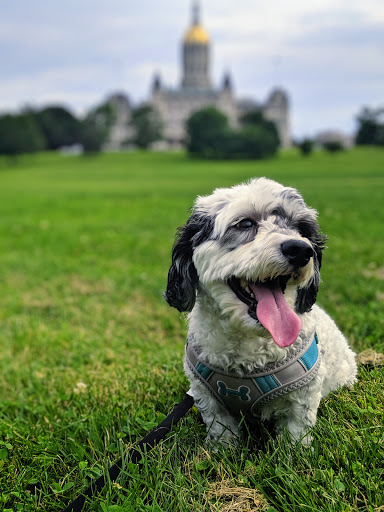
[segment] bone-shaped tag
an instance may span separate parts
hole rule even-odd
[[[237,396],[240,400],[244,401],[248,401],[251,399],[249,393],[250,395],[250,388],[246,386],[241,386],[236,390],[227,387],[227,385],[222,381],[217,381],[218,389],[219,394],[223,396]]]

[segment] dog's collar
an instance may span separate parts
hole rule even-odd
[[[240,377],[230,372],[226,372],[209,364],[200,357],[201,349],[198,345],[193,345],[187,339],[186,350],[186,362],[193,373],[208,389],[233,415],[238,416],[244,415],[248,420],[257,419],[260,415],[260,409],[263,405],[277,397],[300,388],[309,383],[316,376],[320,362],[320,353],[318,349],[318,338],[316,333],[312,336],[300,343],[287,359],[275,363],[271,363],[257,369],[253,372]]]

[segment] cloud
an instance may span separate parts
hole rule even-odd
[[[103,68],[96,66],[89,65],[86,67],[58,67],[21,75],[16,78],[11,77],[0,82],[0,96],[4,103],[12,104],[17,108],[24,107],[25,105],[40,106],[45,103],[50,104],[65,103],[79,111],[82,109],[76,108],[81,103],[89,105],[100,101],[100,97],[106,92],[100,79],[103,75]]]
[[[314,130],[318,121],[350,129],[355,112],[364,104],[376,104],[383,100],[384,72],[382,57],[384,50],[384,5],[382,0],[291,0],[273,0],[261,3],[249,0],[236,3],[231,0],[202,0],[202,21],[212,38],[212,79],[218,86],[225,70],[231,71],[237,95],[263,100],[274,85],[281,84],[288,90],[292,103],[293,130],[297,133]],[[190,0],[173,0],[129,2],[125,0],[68,0],[60,4],[46,0],[3,2],[0,24],[0,54],[5,57],[0,70],[0,109],[10,109],[26,103],[63,102],[80,111],[102,100],[109,91],[124,90],[135,102],[147,99],[154,72],[160,72],[166,86],[177,86],[180,80],[180,42],[190,22]]]

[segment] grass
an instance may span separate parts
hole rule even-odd
[[[283,153],[278,159],[260,162],[199,162],[187,160],[183,154],[111,154],[88,159],[45,154],[20,159],[17,165],[10,167],[0,161],[0,511],[59,511],[65,506],[153,426],[159,423],[182,397],[188,385],[181,368],[186,330],[185,319],[162,300],[175,230],[184,223],[195,196],[262,174],[299,189],[309,204],[320,211],[320,223],[328,238],[318,302],[333,316],[358,352],[368,348],[384,353],[383,277],[384,151],[376,149],[357,149],[337,155],[318,153],[306,159],[293,152]],[[195,411],[189,414],[159,446],[144,458],[142,471],[127,461],[118,483],[109,483],[86,509],[105,512],[132,511],[212,511],[216,510],[323,511],[384,511],[383,369],[360,367],[359,380],[353,390],[341,390],[322,401],[312,451],[271,438],[265,428],[243,440],[239,451],[207,452],[204,447],[205,431]]]

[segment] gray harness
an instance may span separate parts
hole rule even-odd
[[[317,334],[312,338],[305,340],[298,345],[296,349],[288,358],[278,362],[268,364],[254,372],[241,377],[229,372],[225,372],[209,364],[200,357],[201,350],[199,346],[192,346],[187,339],[186,352],[186,361],[189,367],[195,375],[222,404],[235,416],[243,415],[250,421],[260,417],[260,408],[269,401],[282,395],[298,389],[309,383],[317,374],[320,362],[320,357]]]

